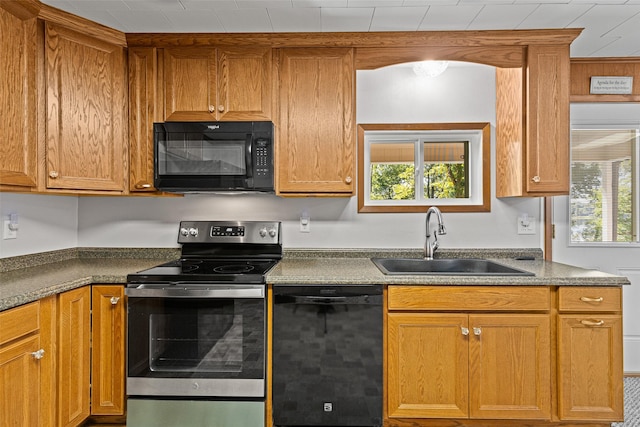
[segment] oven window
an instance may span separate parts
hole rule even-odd
[[[187,378],[238,378],[257,379],[264,378],[265,318],[264,299],[201,299],[155,298],[129,298],[129,334],[128,338],[129,352],[128,369],[130,377]]]
[[[158,148],[159,172],[163,175],[218,175],[245,176],[247,171],[245,151],[246,140],[233,137],[226,138],[210,139],[200,133],[167,133],[167,141],[161,141]]]

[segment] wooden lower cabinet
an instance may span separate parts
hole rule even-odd
[[[90,345],[91,323],[91,287],[83,287],[60,294],[58,298],[58,344],[58,426],[76,426],[83,422],[90,415],[91,359]]]
[[[47,314],[51,312],[53,297],[4,311],[0,313],[0,405],[0,426],[55,426],[54,413],[51,401],[50,387],[53,383],[53,375],[54,357],[50,340],[50,325]]]
[[[550,365],[549,316],[542,314],[473,315],[452,313],[388,313],[388,416],[392,418],[464,418],[501,419],[550,419]]]
[[[92,285],[61,293],[58,298],[58,426],[78,426],[92,415],[124,415],[125,349],[125,320],[124,287],[120,285]]]
[[[623,389],[621,289],[612,287],[454,286],[408,286],[392,285],[387,288],[385,376],[385,427],[445,426],[472,427],[540,426],[580,426],[603,427],[623,419]]]
[[[559,415],[562,420],[586,420],[621,421],[624,415],[623,368],[623,342],[621,304],[621,288],[592,288],[581,287],[560,290],[560,312],[558,324]]]
[[[92,285],[92,363],[91,368],[92,376],[91,415],[124,415],[125,393],[125,356],[126,308],[124,294],[124,287],[120,285]]]

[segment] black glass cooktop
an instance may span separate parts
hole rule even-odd
[[[128,275],[128,283],[174,282],[187,282],[227,283],[231,282],[240,283],[264,283],[264,276],[279,260],[269,259],[236,260],[232,259],[178,259],[152,268]]]

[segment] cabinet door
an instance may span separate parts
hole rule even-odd
[[[505,314],[503,315],[469,315],[469,323],[471,331],[469,348],[470,358],[470,418],[517,419],[550,419],[550,337],[549,316],[545,314],[537,315],[523,315]]]
[[[216,92],[217,88],[216,49],[212,48],[173,48],[164,50],[164,76],[165,110],[164,116],[166,121],[213,121],[217,120],[216,111]]]
[[[91,315],[90,311],[91,299],[91,292],[90,287],[83,287],[60,294],[58,301],[58,411],[59,426],[77,426],[89,416],[90,408],[90,341]]]
[[[18,186],[23,189],[36,186],[36,170],[37,166],[36,151],[36,16],[30,13],[16,15],[3,8],[7,6],[22,7],[16,2],[1,2],[0,7],[0,63],[2,67],[0,74],[0,115],[2,122],[0,129],[0,186]]]
[[[218,85],[217,114],[218,120],[271,120],[272,88],[272,53],[270,48],[227,48],[218,50]]]
[[[123,48],[73,31],[63,27],[46,23],[46,54],[47,89],[46,100],[47,105],[46,138],[47,178],[46,187],[52,189],[71,189],[124,191],[124,174],[128,160],[128,152],[125,145],[126,125],[125,69]]]
[[[124,287],[120,285],[93,285],[92,290],[92,373],[91,415],[124,415],[125,348],[125,310]]]
[[[623,354],[619,349],[623,347],[622,320],[621,315],[605,315],[590,313],[589,314],[559,315],[558,346],[559,393],[559,415],[562,420],[586,420],[623,421]]]
[[[388,317],[387,368],[387,412],[389,418],[468,418],[468,337],[467,333],[468,319],[467,314],[454,314],[390,313]]]
[[[153,192],[154,173],[153,142],[154,144],[153,123],[158,120],[157,113],[162,110],[157,104],[158,99],[157,92],[157,48],[131,48],[128,55],[129,59],[129,143],[130,155],[129,188],[130,192]]]
[[[570,61],[568,44],[560,46],[529,46],[527,50],[527,90],[528,96],[526,113],[527,117],[526,126],[527,131],[526,142],[526,170],[525,183],[526,191],[534,195],[538,193],[549,194],[547,193],[569,194],[569,136],[570,132],[569,111]]]
[[[295,194],[330,194],[351,196],[354,192],[355,178],[354,81],[353,50],[346,48],[294,48],[279,50],[279,115],[277,161],[278,176],[277,191],[280,195]]]
[[[42,426],[39,413],[41,396],[40,389],[40,360],[34,357],[34,353],[40,350],[40,337],[36,334],[18,341],[10,345],[0,346],[0,398],[0,426]]]

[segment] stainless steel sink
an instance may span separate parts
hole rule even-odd
[[[425,259],[401,258],[371,258],[372,262],[386,275],[439,275],[486,276],[490,275],[501,276],[534,276],[535,274],[531,272],[508,266],[492,261],[484,259],[433,259],[429,260]]]

